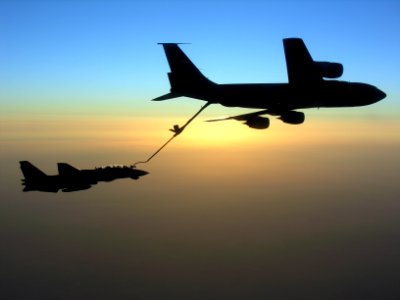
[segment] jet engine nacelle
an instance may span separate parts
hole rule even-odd
[[[254,116],[246,120],[245,124],[249,126],[250,128],[259,129],[265,129],[269,127],[270,122],[268,118],[258,116]]]
[[[343,65],[339,63],[327,62],[314,62],[315,66],[317,69],[320,75],[325,78],[338,78],[338,77],[342,76],[344,70]]]
[[[297,125],[295,124],[301,124],[304,122],[305,118],[305,117],[304,113],[300,112],[293,111],[289,111],[289,112],[284,113],[280,116],[279,120],[280,119],[285,123]]]

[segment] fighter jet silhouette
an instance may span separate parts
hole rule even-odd
[[[88,189],[93,185],[98,183],[100,181],[104,181],[108,182],[116,179],[125,178],[137,179],[149,173],[130,166],[109,166],[97,168],[90,170],[79,170],[66,163],[58,163],[59,175],[47,175],[28,161],[20,161],[20,167],[24,176],[22,180],[22,185],[25,186],[23,190],[24,192],[31,191],[58,192],[60,189],[64,192],[70,192]]]
[[[350,107],[370,105],[386,97],[385,93],[374,86],[363,83],[357,83],[334,80],[324,80],[338,78],[343,74],[343,66],[339,63],[314,61],[301,38],[288,38],[283,40],[288,77],[288,83],[244,84],[216,84],[204,76],[179,47],[177,43],[160,43],[163,47],[171,70],[168,74],[171,88],[169,93],[152,100],[159,101],[184,96],[207,101],[207,105],[217,103],[227,107],[242,107],[262,110],[250,113],[211,121],[217,121],[231,119],[242,121],[251,128],[264,129],[269,127],[269,118],[260,116],[266,114],[276,116],[284,122],[291,124],[302,124],[305,119],[304,113],[296,110],[302,109],[326,107]],[[177,127],[171,130],[179,135],[181,128]]]

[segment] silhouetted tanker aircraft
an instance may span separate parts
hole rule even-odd
[[[217,121],[231,119],[242,121],[251,128],[264,129],[269,127],[269,119],[261,116],[267,114],[276,116],[284,122],[291,124],[302,124],[305,119],[304,113],[295,110],[301,109],[327,107],[352,107],[372,104],[386,97],[386,94],[374,86],[367,84],[324,79],[339,78],[343,73],[343,66],[339,63],[314,61],[308,51],[302,39],[298,38],[288,38],[283,41],[289,83],[246,84],[216,84],[204,76],[179,47],[177,43],[162,43],[171,70],[168,74],[171,87],[170,93],[153,99],[154,102],[184,96],[207,101],[206,106],[216,103],[229,107],[240,107],[264,110],[221,119],[208,120]],[[172,130],[178,135],[183,129],[176,125]]]
[[[61,189],[64,192],[70,192],[88,189],[93,185],[98,183],[100,181],[105,181],[107,182],[122,178],[129,178],[137,180],[140,177],[149,173],[130,166],[109,166],[97,168],[90,170],[79,170],[66,163],[58,163],[58,175],[47,175],[29,162],[30,161],[20,161],[20,165],[24,178],[22,181],[22,185],[26,187],[22,190],[25,192],[30,191],[57,192]]]

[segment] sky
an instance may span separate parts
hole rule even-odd
[[[399,299],[398,285],[400,241],[399,205],[400,151],[400,59],[400,5],[397,1],[152,1],[11,1],[0,1],[0,244],[0,299],[69,299],[78,297],[94,299]],[[186,42],[181,48],[207,77],[218,83],[287,82],[282,38],[302,37],[314,60],[340,62],[345,66],[341,80],[370,83],[388,94],[384,100],[367,107],[305,110],[305,123],[297,126],[285,124],[272,116],[268,130],[253,130],[236,121],[206,124],[205,119],[250,112],[245,109],[211,105],[176,139],[148,164],[138,166],[150,173],[137,181],[125,179],[99,184],[88,190],[72,193],[22,192],[19,161],[28,160],[48,174],[57,174],[56,162],[66,162],[80,169],[116,163],[128,164],[147,158],[172,135],[167,129],[176,124],[182,124],[205,103],[198,100],[183,98],[160,102],[149,101],[169,91],[168,64],[159,42]]]
[[[399,95],[398,80],[400,42],[398,38],[400,5],[395,1],[370,1],[363,3],[356,1],[282,1],[70,1],[2,1],[0,36],[3,42],[1,46],[1,95],[2,114],[24,111],[31,113],[52,112],[72,114],[126,113],[130,115],[149,115],[160,114],[163,110],[179,112],[180,102],[157,106],[147,101],[166,92],[170,88],[167,77],[168,67],[163,51],[157,42],[187,42],[192,44],[183,46],[184,50],[200,69],[213,81],[223,83],[246,82],[287,82],[283,49],[281,40],[286,37],[302,37],[315,59],[341,62],[345,68],[343,80],[369,82],[388,92],[390,104],[395,103]]]

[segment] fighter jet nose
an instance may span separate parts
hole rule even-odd
[[[148,172],[143,170],[137,169],[133,169],[133,173],[131,173],[130,178],[135,179],[133,180],[138,180],[139,178],[148,174],[150,173]]]
[[[148,174],[149,174],[149,172],[142,170],[136,170],[138,174],[138,176],[144,176]]]

